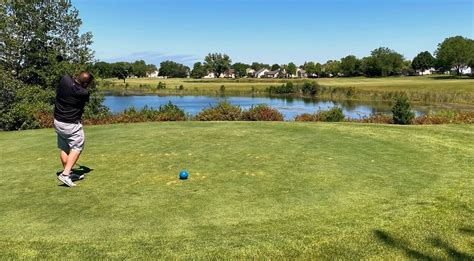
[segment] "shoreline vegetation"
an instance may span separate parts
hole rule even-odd
[[[341,78],[293,79],[256,79],[252,78],[232,79],[205,79],[171,78],[166,79],[154,78],[128,78],[125,84],[119,79],[102,79],[98,81],[98,88],[101,92],[116,95],[147,95],[151,94],[160,95],[195,95],[218,96],[226,95],[245,96],[299,97],[338,100],[383,101],[392,101],[394,97],[402,93],[406,95],[410,102],[463,104],[474,105],[474,77],[449,77],[441,75],[435,76],[399,77],[367,78],[363,77]],[[315,85],[316,90],[306,93],[298,91],[279,92],[271,91],[283,85],[291,84],[297,90],[309,83]]]
[[[265,104],[256,105],[246,110],[236,105],[232,105],[227,102],[222,102],[217,105],[204,109],[194,116],[187,114],[179,107],[169,102],[167,105],[163,105],[156,109],[146,106],[141,109],[131,107],[120,113],[114,113],[106,112],[92,116],[84,116],[84,123],[87,125],[100,125],[126,123],[185,121],[231,121],[235,122],[264,121],[280,122],[285,121],[281,112]],[[390,114],[373,114],[367,117],[356,119],[346,117],[341,108],[336,107],[326,110],[319,110],[310,114],[306,113],[300,114],[291,120],[285,122],[338,122],[361,123],[386,124],[421,125],[456,124],[474,124],[474,111],[465,111],[445,110],[430,114],[423,115],[415,117],[411,109],[409,104],[405,99],[404,104],[404,111],[400,112],[402,114],[409,114],[413,115],[403,123],[397,122],[394,113]],[[37,115],[39,124],[38,128],[51,128],[53,125],[53,119],[49,113],[42,113]]]

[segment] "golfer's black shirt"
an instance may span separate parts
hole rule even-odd
[[[84,88],[75,82],[69,75],[62,76],[62,78],[56,92],[56,96],[54,114],[54,118],[60,122],[71,123],[76,123],[81,120],[85,105],[85,103],[89,101],[89,92]]]

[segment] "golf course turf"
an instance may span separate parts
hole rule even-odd
[[[343,123],[247,122],[180,122],[176,123],[151,123],[86,126],[86,148],[78,163],[91,169],[75,188],[60,186],[55,174],[60,168],[54,130],[47,129],[0,133],[0,259],[12,258],[258,258],[387,259],[474,259],[474,125],[405,126]],[[189,170],[189,180],[180,181],[178,175],[181,169]]]

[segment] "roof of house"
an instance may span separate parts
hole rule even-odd
[[[264,68],[259,70],[255,73],[257,74],[264,73],[262,72],[269,71],[268,69]]]
[[[278,69],[276,70],[267,72],[267,74],[276,74],[280,72],[280,70]]]

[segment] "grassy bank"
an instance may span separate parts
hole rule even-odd
[[[401,92],[406,92],[412,101],[474,104],[474,78],[448,78],[444,76],[425,76],[423,77],[415,77],[359,78],[333,78],[305,79],[315,81],[326,89],[317,96],[321,98],[367,100],[391,100],[394,94]],[[101,90],[119,93],[147,93],[193,95],[218,95],[222,94],[231,95],[265,95],[268,87],[291,81],[295,84],[301,84],[306,80],[302,79],[205,79],[201,80],[191,79],[167,79],[139,78],[137,79],[127,79],[125,85],[122,80],[114,79],[103,80],[99,84]],[[166,83],[166,89],[156,90],[159,81]]]
[[[422,258],[429,259],[473,259],[474,225],[472,220],[474,199],[472,195],[474,164],[474,125],[402,126],[354,124],[274,123],[184,122],[94,126],[86,126],[86,150],[79,163],[93,169],[76,188],[69,189],[58,185],[54,175],[59,168],[54,131],[50,129],[16,132],[0,132],[0,255],[0,259],[33,257],[40,258],[265,258],[386,259]],[[177,179],[179,169],[189,169],[190,179],[182,182]]]

